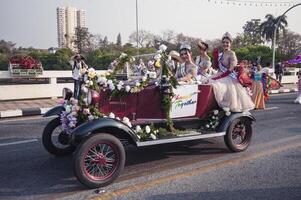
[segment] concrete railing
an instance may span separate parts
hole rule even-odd
[[[4,85],[0,85],[0,100],[13,100],[26,99],[47,98],[54,98],[62,96],[62,89],[66,87],[73,90],[73,83],[58,83],[58,78],[72,78],[72,71],[44,71],[42,75],[36,78],[47,78],[48,82],[45,84],[20,84],[12,85],[14,84]],[[282,83],[285,84],[292,83],[296,83],[298,80],[296,73],[299,69],[290,69],[290,75],[284,75],[282,79]],[[0,71],[0,79],[11,79],[10,72],[8,71]],[[102,72],[101,70],[97,72]]]
[[[72,78],[72,71],[44,71],[42,75],[36,78],[47,78],[48,83],[44,84],[21,84],[11,85],[13,84],[5,85],[0,85],[0,100],[13,100],[26,99],[47,98],[54,98],[62,96],[62,89],[66,87],[73,90],[73,83],[58,83],[58,78]],[[0,79],[11,79],[10,72],[8,71],[0,71]]]

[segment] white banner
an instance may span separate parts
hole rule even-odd
[[[174,90],[175,95],[172,100],[171,118],[175,118],[184,117],[194,116],[196,114],[196,110],[198,93],[198,85],[196,84],[194,85],[184,85],[178,86],[178,88]]]

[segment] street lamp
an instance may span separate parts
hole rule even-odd
[[[275,69],[275,53],[276,39],[277,29],[281,21],[287,12],[294,8],[295,7],[300,6],[301,4],[301,3],[296,4],[294,5],[284,12],[278,20],[274,28],[273,42],[274,46],[273,44],[273,51],[272,64],[274,71]]]

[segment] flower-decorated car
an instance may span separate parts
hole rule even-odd
[[[130,144],[138,147],[152,146],[156,149],[155,145],[224,136],[227,147],[234,152],[246,151],[250,143],[252,135],[252,124],[255,119],[249,112],[233,113],[227,108],[222,109],[217,106],[211,85],[196,82],[179,85],[170,72],[167,65],[168,57],[164,47],[158,57],[162,67],[161,77],[157,79],[152,76],[145,76],[125,81],[119,81],[114,78],[115,72],[121,68],[130,64],[133,59],[124,54],[120,56],[114,72],[103,74],[97,74],[93,68],[82,72],[83,82],[80,98],[75,100],[72,96],[72,91],[64,88],[62,105],[56,107],[48,111],[45,116],[56,116],[44,129],[42,140],[47,151],[58,156],[74,153],[74,172],[79,181],[91,189],[107,185],[116,179],[123,170],[125,162],[125,146]]]

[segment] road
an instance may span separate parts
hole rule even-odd
[[[292,103],[297,94],[274,95],[267,106],[267,110],[252,111],[257,121],[254,125],[254,134],[251,146],[247,151],[240,153],[230,153],[226,148],[221,137],[217,138],[192,142],[164,145],[140,149],[128,148],[127,153],[127,163],[123,173],[112,185],[96,190],[88,190],[78,182],[73,175],[72,162],[72,156],[60,158],[48,154],[41,145],[41,132],[49,120],[40,117],[0,120],[0,127],[0,199],[90,199],[177,199],[301,199],[301,106]]]

